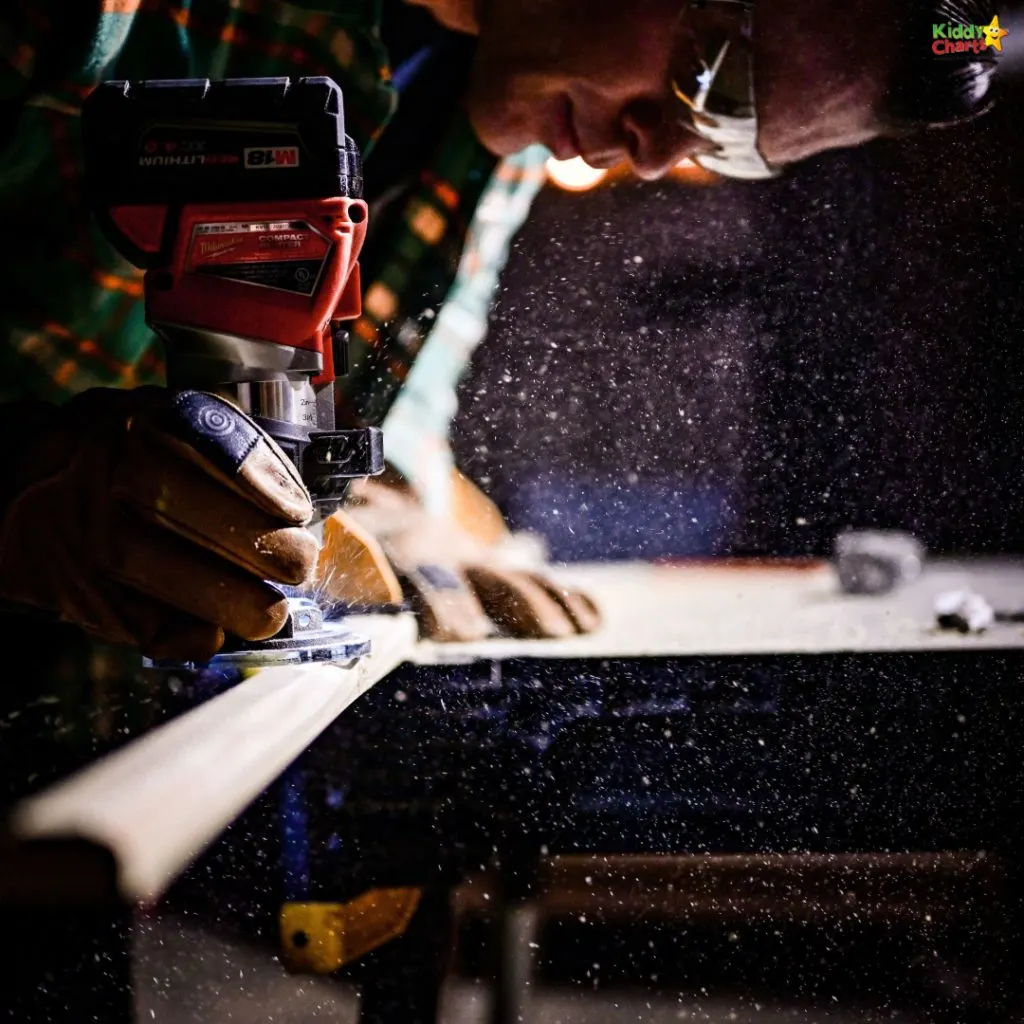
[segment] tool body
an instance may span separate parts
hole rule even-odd
[[[350,479],[382,472],[382,435],[378,429],[335,430],[334,381],[348,370],[348,335],[344,325],[362,312],[358,258],[368,228],[359,150],[345,131],[342,90],[330,78],[116,81],[102,84],[88,96],[82,111],[87,184],[101,228],[111,244],[144,273],[146,321],[165,343],[169,387],[213,391],[232,401],[271,435],[300,470],[320,518],[337,508]],[[292,619],[281,635],[262,644],[239,645],[231,657],[249,653],[274,661],[350,657],[367,645],[341,643],[337,625],[324,624],[306,595],[295,595]]]

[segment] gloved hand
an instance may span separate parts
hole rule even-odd
[[[440,641],[466,641],[480,639],[498,632],[522,638],[555,638],[593,631],[600,623],[600,613],[585,595],[557,584],[538,568],[517,566],[502,555],[502,543],[508,532],[495,527],[495,516],[488,514],[478,537],[470,533],[466,516],[446,518],[427,513],[410,486],[391,470],[383,476],[353,481],[345,510],[334,524],[337,531],[352,540],[352,527],[380,549],[389,564],[378,578],[392,570],[402,590],[419,615],[424,636]],[[332,544],[326,543],[321,559],[321,585],[331,598],[357,604],[366,584],[345,574],[346,558],[331,556]]]
[[[31,406],[25,411],[27,444],[8,439],[8,475],[0,484],[3,514],[0,532],[0,598],[54,612],[104,641],[137,646],[152,657],[207,658],[223,644],[225,631],[248,640],[266,639],[280,630],[287,618],[285,595],[266,581],[297,585],[306,581],[315,567],[319,545],[303,527],[312,517],[311,499],[294,466],[258,426],[229,402],[204,392],[173,393],[149,386],[132,391],[98,389],[81,394],[63,407]]]

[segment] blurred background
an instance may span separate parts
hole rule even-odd
[[[822,554],[840,529],[849,526],[903,527],[940,551],[1020,551],[1023,547],[1024,361],[1020,352],[1024,319],[1024,150],[1020,138],[1021,78],[1009,79],[1002,107],[968,126],[821,156],[768,183],[727,182],[685,165],[656,185],[559,165],[513,249],[489,336],[462,386],[456,461],[495,498],[514,526],[545,535],[554,559],[662,558],[714,554]]]

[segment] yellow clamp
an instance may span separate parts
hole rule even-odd
[[[330,974],[388,942],[404,934],[420,902],[421,890],[417,888],[383,888],[372,889],[345,903],[287,903],[282,906],[279,919],[283,962],[286,968],[293,973]]]

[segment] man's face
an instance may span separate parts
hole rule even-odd
[[[693,41],[680,17],[685,0],[492,0],[479,11],[479,41],[469,98],[469,111],[476,131],[488,149],[506,156],[539,141],[562,160],[582,156],[589,165],[601,168],[628,161],[640,177],[655,178],[706,145],[685,126],[688,118],[672,87],[673,70],[693,60]]]

